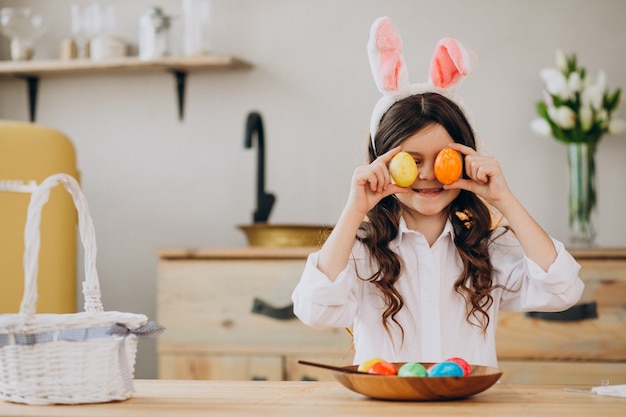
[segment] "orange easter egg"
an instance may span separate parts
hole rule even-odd
[[[459,152],[447,147],[440,151],[436,157],[434,164],[434,170],[436,178],[443,184],[450,184],[458,180],[462,176],[463,162]]]

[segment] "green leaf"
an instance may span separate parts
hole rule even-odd
[[[619,104],[619,102],[621,94],[621,89],[619,88],[614,92],[615,93],[611,96],[606,97],[606,100],[605,107],[609,113],[616,109]]]
[[[538,114],[538,115],[547,120],[549,120],[547,104],[545,102],[541,101],[536,103],[536,110]]]
[[[555,95],[551,95],[553,102],[553,103],[555,107],[559,107],[565,104],[565,102],[559,97]]]
[[[576,71],[577,67],[577,58],[575,53],[572,53],[569,60],[568,61],[569,66],[568,64],[569,71],[570,73]]]

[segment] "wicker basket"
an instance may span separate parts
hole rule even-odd
[[[149,325],[145,315],[103,310],[99,284],[95,263],[96,253],[95,234],[85,198],[74,178],[65,174],[55,174],[44,180],[33,192],[28,209],[25,231],[24,271],[25,277],[24,292],[19,314],[0,314],[0,398],[8,401],[29,404],[69,404],[105,402],[126,399],[132,396],[135,360],[138,336]],[[73,314],[36,314],[38,259],[40,240],[39,231],[42,207],[49,198],[50,189],[62,183],[72,197],[78,211],[80,235],[84,249],[85,280],[83,284],[84,312]]]

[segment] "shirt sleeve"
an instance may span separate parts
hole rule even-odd
[[[503,285],[507,288],[501,291],[500,309],[506,311],[562,311],[572,306],[581,299],[584,285],[578,274],[581,267],[560,241],[551,238],[557,252],[557,256],[546,272],[537,264],[526,256],[521,246],[511,231],[507,231],[494,242],[491,256],[494,269],[496,283]]]
[[[351,290],[354,282],[348,265],[332,282],[317,266],[319,252],[315,252],[308,257],[302,276],[292,294],[292,300],[294,304],[294,314],[304,323],[315,328],[338,327],[348,327],[352,324],[357,306],[356,300]]]

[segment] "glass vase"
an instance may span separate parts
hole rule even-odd
[[[596,235],[593,225],[592,219],[592,215],[596,206],[595,167],[595,143],[568,143],[568,156],[570,180],[569,199],[569,242],[571,246],[584,247],[593,246]]]

